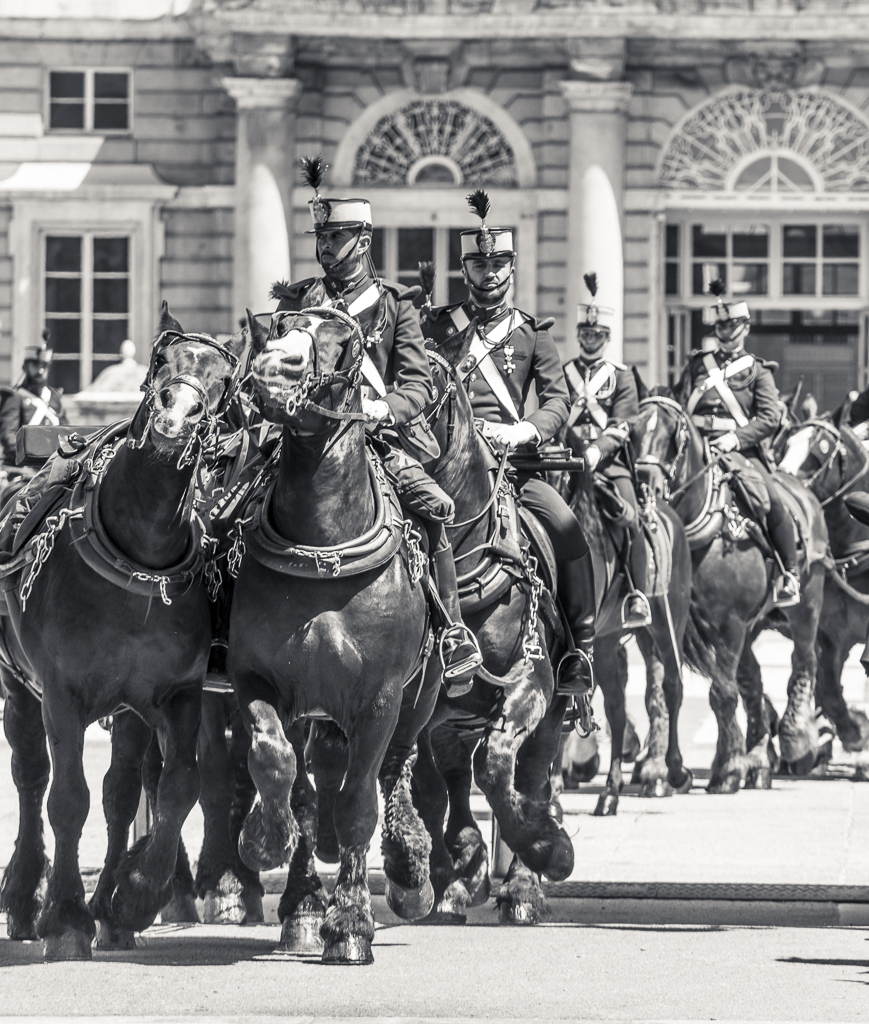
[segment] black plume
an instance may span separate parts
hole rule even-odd
[[[466,198],[469,205],[475,214],[484,222],[490,210],[490,202],[487,193],[482,189],[477,189],[470,193]]]
[[[593,299],[596,295],[598,286],[596,273],[592,272],[584,274],[584,281]]]
[[[300,161],[303,180],[317,193],[324,180],[328,165],[325,165],[321,156],[319,155],[313,157],[305,156]]]
[[[48,328],[44,328],[41,333],[42,338],[45,342],[49,342],[51,337],[51,333]]]
[[[720,277],[710,282],[708,289],[708,292],[714,296],[719,297],[726,293],[726,284]]]
[[[279,281],[273,283],[269,296],[272,299],[279,300],[290,295],[290,285],[289,281]]]
[[[430,296],[434,288],[435,280],[435,265],[433,261],[420,261],[418,265],[419,275],[419,282],[425,296]]]

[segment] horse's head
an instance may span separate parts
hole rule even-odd
[[[454,456],[465,449],[469,438],[476,442],[473,407],[457,368],[466,355],[471,343],[466,330],[456,338],[452,337],[439,346],[430,341],[426,345],[433,385],[432,399],[425,410],[426,418],[441,450],[442,457],[451,452]]]
[[[322,419],[344,420],[356,417],[349,413],[349,407],[359,392],[363,352],[361,330],[353,318],[335,309],[317,307],[298,312],[278,312],[272,315],[268,330],[248,311],[248,321],[252,342],[251,376],[257,403],[264,417],[271,422],[292,425],[303,432],[322,430]]]
[[[640,411],[631,433],[631,441],[636,455],[635,462],[639,481],[649,487],[656,499],[666,499],[672,482],[682,460],[689,434],[690,425],[682,407],[669,392],[662,389],[653,389],[640,403]]]
[[[787,439],[784,455],[779,465],[780,470],[789,473],[804,482],[822,503],[843,492],[869,469],[869,457],[858,437],[845,422],[837,426],[830,420],[821,418],[798,425],[792,429]]]
[[[157,450],[168,454],[182,448],[191,462],[194,442],[216,428],[217,420],[236,393],[239,377],[239,360],[247,340],[243,331],[223,344],[206,334],[186,333],[163,302],[158,334],[151,351],[148,374],[143,386],[147,396],[135,418],[131,433],[140,447],[149,435]]]

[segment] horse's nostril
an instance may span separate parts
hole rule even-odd
[[[174,398],[170,389],[165,387],[160,393],[160,398],[162,403],[165,408],[171,408],[171,405],[174,404]]]
[[[188,418],[198,417],[203,413],[204,409],[202,402],[198,401],[188,410],[187,415]]]

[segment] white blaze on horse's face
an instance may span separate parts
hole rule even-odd
[[[314,342],[312,336],[306,330],[290,329],[285,335],[273,339],[269,339],[264,350],[255,358],[252,368],[253,376],[265,384],[276,383],[276,377],[283,384],[297,384],[314,369]]]
[[[652,412],[646,424],[646,428],[645,433],[649,435],[653,434],[657,427],[658,423],[658,412],[657,408],[653,408]]]
[[[788,439],[785,454],[778,467],[780,471],[786,472],[796,477],[807,460],[809,455],[815,428],[810,426],[796,432]]]
[[[189,427],[198,423],[205,411],[199,392],[186,382],[174,382],[168,387],[158,390],[152,429],[169,439],[176,439]]]

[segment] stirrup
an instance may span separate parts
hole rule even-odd
[[[790,572],[785,572],[775,579],[773,586],[773,608],[786,608],[796,606],[800,601],[800,582],[798,576]],[[788,583],[792,583],[792,593],[787,592]]]
[[[628,593],[622,601],[621,610],[621,622],[622,628],[629,629],[633,629],[645,627],[651,625],[652,621],[651,610],[649,602],[645,594],[637,588]],[[638,617],[634,617],[629,619],[627,614],[628,604],[633,598],[640,598],[645,611]]]
[[[453,688],[450,684],[460,685],[466,681],[468,685],[464,692],[470,689],[474,675],[483,663],[483,658],[475,635],[468,627],[461,623],[454,622],[442,629],[438,646],[438,654],[444,682],[451,692]],[[450,661],[451,655],[463,645],[472,648],[472,653],[454,663]],[[449,696],[458,696],[458,693],[450,692]],[[452,647],[448,648],[449,643]]]
[[[559,661],[556,671],[555,684],[555,696],[590,697],[595,687],[593,659],[581,649],[577,648],[566,652]],[[566,671],[570,666],[573,659],[578,659],[582,668],[587,672],[588,684],[573,680],[565,680]]]

